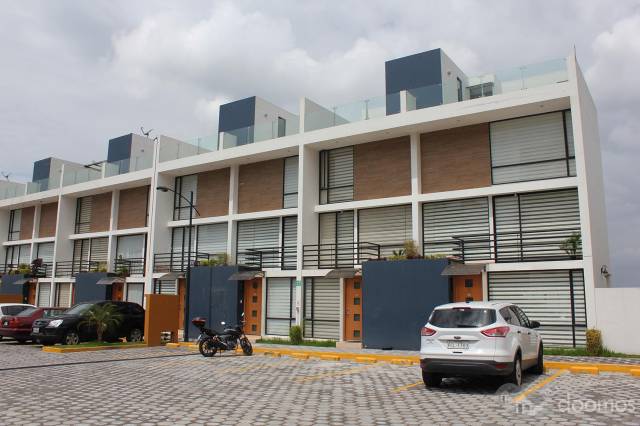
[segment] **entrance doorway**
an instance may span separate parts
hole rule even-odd
[[[114,301],[122,301],[124,293],[123,288],[124,290],[124,284],[120,282],[115,282],[111,284],[111,300]]]
[[[362,281],[362,277],[344,278],[345,295],[344,298],[344,340],[349,341],[358,342],[362,341],[362,290],[361,292]]]
[[[29,283],[24,284],[25,288],[23,292],[24,298],[24,302],[28,304],[35,305],[36,299],[36,284],[32,282],[27,282]]]
[[[482,281],[482,275],[462,275],[460,276],[453,276],[453,302],[481,301],[483,300]]]
[[[253,335],[261,335],[262,303],[262,278],[252,278],[254,279],[244,281],[243,301],[244,311],[244,318],[245,322],[244,329],[246,334]]]
[[[178,278],[177,292],[179,303],[179,324],[178,329],[184,330],[185,323],[184,312],[185,308],[186,290],[186,278]]]

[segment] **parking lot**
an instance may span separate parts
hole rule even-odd
[[[230,355],[208,359],[188,350],[156,348],[65,354],[42,353],[38,347],[2,342],[0,346],[0,424],[33,423],[62,424],[178,424],[197,423],[220,424],[421,424],[429,423],[494,424],[530,423],[541,424],[579,423],[584,424],[640,424],[640,379],[621,374],[579,375],[551,371],[540,377],[527,375],[525,384],[518,394],[502,394],[497,383],[486,380],[448,379],[440,389],[427,390],[421,385],[418,367],[386,364],[367,364],[271,357],[260,355],[249,357]]]

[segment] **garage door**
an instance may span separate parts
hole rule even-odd
[[[510,302],[516,304],[522,308],[530,319],[539,321],[542,326],[540,330],[547,346],[584,346],[586,342],[585,336],[586,328],[586,315],[583,270],[558,270],[552,271],[501,272],[489,273],[489,300]]]
[[[340,284],[339,279],[305,278],[304,307],[304,313],[305,317],[304,326],[304,333],[305,337],[330,339],[337,340],[340,338]]]
[[[271,335],[275,335],[288,336],[290,328],[294,321],[294,299],[293,295],[294,289],[292,278],[268,278],[267,283],[266,324],[266,334]]]

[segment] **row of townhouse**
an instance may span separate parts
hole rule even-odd
[[[5,275],[38,258],[36,278],[22,280],[25,299],[35,304],[65,306],[91,297],[142,302],[144,293],[174,293],[184,299],[186,266],[214,262],[244,266],[236,278],[245,284],[240,299],[250,335],[286,335],[291,324],[303,324],[306,337],[359,342],[367,333],[362,324],[372,306],[397,303],[363,291],[369,281],[361,269],[367,262],[397,258],[408,240],[428,259],[448,259],[437,275],[447,277],[449,300],[510,300],[521,304],[532,318],[542,321],[544,336],[555,344],[582,345],[586,327],[593,323],[595,288],[608,286],[608,249],[596,110],[574,56],[475,77],[466,75],[439,49],[385,62],[386,94],[380,97],[329,109],[303,98],[296,115],[254,96],[220,107],[218,133],[186,142],[162,135],[157,141],[133,134],[110,140],[106,162],[82,165],[52,158],[34,163],[33,181],[25,185],[5,182],[0,185],[0,234]],[[434,276],[408,285],[390,280],[399,301],[419,285],[429,285]],[[428,312],[417,313],[424,320]]]

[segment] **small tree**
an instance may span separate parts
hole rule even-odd
[[[290,328],[289,335],[290,340],[291,344],[296,345],[300,345],[303,341],[303,334],[302,327],[298,325],[295,325]]]
[[[573,234],[561,243],[560,248],[572,258],[576,258],[577,254],[581,248],[581,233],[574,232]]]
[[[118,326],[122,321],[122,315],[117,310],[116,305],[109,303],[98,305],[92,306],[84,315],[83,319],[80,323],[80,325],[96,326],[97,341],[102,342],[104,333],[111,327]]]

